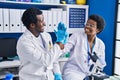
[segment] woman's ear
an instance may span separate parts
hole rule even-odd
[[[100,31],[101,30],[97,29],[96,32],[99,33]]]

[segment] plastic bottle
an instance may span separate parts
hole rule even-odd
[[[21,2],[31,2],[31,0],[24,0]]]
[[[69,52],[65,54],[65,57],[68,58],[70,57],[70,53]]]
[[[13,74],[9,73],[7,74],[6,75],[4,80],[13,80]]]
[[[76,4],[76,0],[66,0],[66,3],[69,4]]]
[[[41,0],[31,0],[31,2],[35,2],[40,3],[43,1]]]
[[[62,58],[69,58],[70,57],[70,53],[68,52],[60,56]]]
[[[86,4],[86,0],[76,0],[76,4],[78,4],[82,5]]]
[[[60,0],[50,0],[50,3],[55,3],[60,4]]]
[[[42,3],[50,3],[50,0],[42,0]]]

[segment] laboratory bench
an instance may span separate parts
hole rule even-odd
[[[1,61],[0,64],[0,80],[3,80],[4,79],[6,74],[8,73],[12,73],[14,76],[14,80],[18,80],[18,74],[19,70],[20,62],[19,60],[15,60],[11,61]],[[62,70],[62,69],[65,63],[68,59],[69,58],[61,58],[57,61],[59,61],[61,72]]]

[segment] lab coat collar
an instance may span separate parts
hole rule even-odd
[[[33,38],[36,38],[27,28],[24,33],[25,35],[30,36]]]
[[[46,50],[43,46],[42,44],[35,40],[37,39],[27,28],[24,33],[26,35],[30,37],[31,40],[32,38],[31,42],[32,41],[35,46],[36,44],[36,46],[41,48],[45,50]],[[43,36],[43,33],[42,34]]]
[[[93,51],[92,52],[96,52],[99,46],[98,46],[98,38],[97,35],[95,36],[95,43],[94,43]],[[86,36],[86,39],[87,39],[87,35],[85,33],[84,34]],[[86,43],[86,44],[88,44]],[[87,46],[87,45],[86,46]]]
[[[97,52],[99,46],[98,41],[99,41],[97,35],[95,37],[95,41],[93,51],[91,52]]]
[[[41,35],[45,43],[44,42],[45,46],[44,49],[49,51],[50,47],[49,43],[48,42],[52,43],[51,42],[51,41],[46,32],[42,32],[44,33],[41,33]]]

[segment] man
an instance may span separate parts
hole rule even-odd
[[[62,33],[62,35],[57,32],[58,36],[57,34],[57,41],[53,46],[52,41],[50,35],[48,33],[44,32],[44,25],[45,27],[44,17],[42,13],[43,12],[36,8],[29,8],[23,13],[22,20],[23,24],[25,25],[27,29],[26,30],[19,39],[17,45],[17,53],[20,59],[21,64],[20,68],[19,75],[20,80],[54,80],[54,78],[55,76],[55,80],[62,80],[60,71],[58,63],[56,60],[59,58],[61,51],[64,47],[63,46],[63,42],[65,38],[64,35],[64,33]],[[60,34],[62,36],[59,36]],[[53,75],[54,73],[54,76]]]

